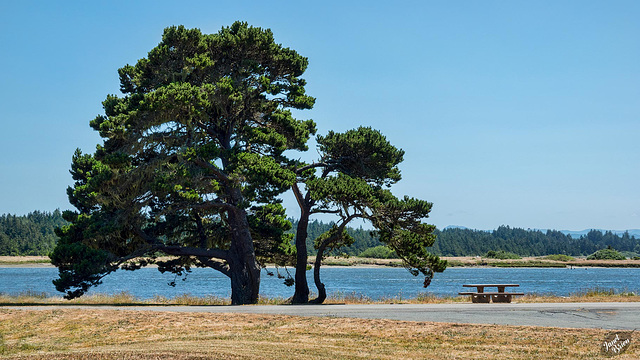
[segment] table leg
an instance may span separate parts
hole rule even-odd
[[[495,303],[511,303],[512,297],[513,296],[509,294],[506,294],[502,295],[491,295],[491,300]]]
[[[489,303],[491,299],[491,296],[489,295],[485,295],[480,294],[476,295],[472,295],[472,303]]]

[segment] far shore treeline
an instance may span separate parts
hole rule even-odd
[[[500,250],[517,254],[521,256],[542,256],[554,254],[564,254],[574,256],[585,256],[609,247],[622,252],[640,254],[640,239],[626,233],[619,235],[609,231],[592,230],[585,235],[575,238],[555,230],[542,231],[502,226],[492,231],[485,231],[460,228],[449,228],[436,231],[437,240],[432,249],[433,253],[443,256],[483,256],[489,251],[496,251]],[[23,216],[7,214],[0,215],[0,256],[46,256],[52,251],[57,241],[54,229],[66,224],[59,209],[52,212],[35,211]],[[347,228],[348,233],[356,240],[351,246],[341,248],[339,252],[331,255],[345,254],[354,257],[372,252],[369,250],[383,245],[370,230],[359,228]],[[316,221],[309,222],[307,244],[308,254],[314,256],[316,251],[313,245],[313,239],[330,229],[333,224]],[[294,230],[297,226],[297,220],[292,220]]]

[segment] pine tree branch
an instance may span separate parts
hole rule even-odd
[[[197,257],[197,258],[202,264],[220,272],[228,277],[232,276],[231,275],[230,268],[228,264],[224,262],[204,257]]]
[[[229,256],[229,252],[225,250],[210,248],[209,249],[185,246],[173,245],[168,245],[164,244],[158,239],[145,233],[145,232],[140,229],[136,229],[136,233],[152,247],[148,251],[152,250],[161,251],[167,254],[177,256],[191,256],[222,259],[223,260],[227,260]]]

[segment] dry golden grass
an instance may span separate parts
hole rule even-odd
[[[332,318],[312,318],[288,316],[198,313],[173,313],[100,310],[13,310],[1,309],[0,314],[0,357],[8,359],[392,359],[473,359],[483,358],[520,359],[599,359],[599,347],[607,332],[603,330],[583,329],[563,329],[510,326],[466,325]],[[617,359],[640,359],[640,349],[632,344],[631,348]]]
[[[103,294],[86,295],[69,301],[64,299],[60,296],[50,296],[45,293],[28,291],[23,293],[11,295],[0,293],[0,305],[191,305],[195,306],[210,305],[230,305],[230,299],[213,296],[195,296],[188,294],[180,294],[170,298],[159,296],[144,300],[136,297],[129,293],[125,292],[107,295]],[[569,296],[536,295],[532,294],[514,297],[514,303],[556,303],[579,302],[640,302],[640,295],[629,292],[618,293],[613,289],[592,288]],[[332,294],[326,299],[325,304],[434,304],[469,303],[471,299],[467,296],[441,297],[426,293],[422,293],[413,298],[392,297],[374,300],[362,294],[356,293],[342,293],[338,292]],[[272,298],[260,297],[258,305],[276,305],[289,303],[287,298]]]
[[[51,266],[49,257],[43,256],[0,256],[0,265],[6,265],[29,266]]]

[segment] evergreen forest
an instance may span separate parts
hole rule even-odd
[[[437,232],[437,240],[433,248],[433,252],[442,256],[473,256],[484,255],[489,251],[503,251],[513,253],[522,256],[540,256],[556,254],[562,254],[574,256],[587,256],[599,250],[610,247],[622,252],[640,253],[640,240],[626,233],[618,235],[610,231],[591,230],[585,235],[575,238],[556,230],[549,230],[545,231],[516,228],[512,228],[508,226],[501,226],[497,229],[492,231],[485,231],[456,228],[449,228]]]
[[[574,256],[587,256],[601,249],[612,248],[621,252],[640,253],[640,239],[627,233],[620,235],[607,231],[592,230],[585,235],[575,238],[555,230],[542,231],[501,226],[497,229],[492,231],[475,230],[462,228],[447,228],[443,230],[436,230],[437,240],[432,248],[433,252],[441,256],[483,256],[490,251],[502,251],[514,253],[523,256],[541,256],[553,254],[564,254]],[[59,210],[51,212],[35,211],[22,216],[8,214],[0,215],[0,256],[45,256],[51,252],[58,240],[53,229],[67,224]],[[347,232],[356,240],[352,245],[343,247],[329,255],[342,255],[357,256],[368,249],[383,245],[377,238],[374,232],[361,228],[347,228]],[[314,239],[331,228],[333,224],[316,220],[310,222],[308,228],[307,247],[309,256],[315,256]],[[293,224],[292,229],[296,229],[297,220],[289,219]]]
[[[622,252],[640,253],[640,240],[626,233],[619,235],[609,231],[592,230],[585,235],[575,238],[556,230],[542,231],[501,226],[497,229],[492,231],[475,230],[462,228],[447,228],[443,230],[436,230],[437,240],[432,248],[433,253],[442,256],[483,256],[490,251],[503,251],[517,254],[521,256],[542,256],[554,254],[562,254],[574,256],[587,256],[601,249],[612,248]],[[382,245],[371,231],[360,228],[356,229],[348,228],[348,232],[356,241],[350,246],[341,248],[339,252],[332,255],[345,254],[352,256],[357,256],[367,249]],[[307,240],[309,255],[316,255],[312,240],[331,227],[332,223],[324,223],[318,220],[309,223],[309,232]],[[291,220],[294,224],[294,230],[296,224],[295,220]]]
[[[58,238],[53,230],[68,223],[62,218],[62,214],[60,210],[56,210],[52,213],[46,212],[35,211],[23,216],[20,216],[8,214],[0,215],[0,256],[44,256],[49,254],[55,246]]]

